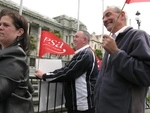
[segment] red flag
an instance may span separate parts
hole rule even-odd
[[[96,56],[95,54],[97,63],[98,69],[99,70],[100,70],[101,64],[102,62],[97,55]],[[93,52],[94,52],[92,48],[90,47]]]
[[[136,2],[150,2],[150,0],[126,0],[127,5],[128,4]]]
[[[96,57],[98,68],[99,71],[101,66],[102,61],[96,56]]]
[[[67,55],[74,54],[74,50],[67,44],[55,35],[52,33],[48,31],[42,31],[41,34],[40,44],[39,53],[39,57],[41,57],[46,53],[56,54],[61,55]]]

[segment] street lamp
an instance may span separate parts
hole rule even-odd
[[[138,29],[140,29],[141,19],[140,21],[139,15],[140,17],[140,12],[138,10],[135,15],[136,15],[135,21],[136,20],[137,21]]]

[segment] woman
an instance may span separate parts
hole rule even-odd
[[[29,89],[31,88],[29,82],[29,68],[27,64],[27,55],[29,55],[29,41],[27,36],[27,32],[28,26],[26,19],[22,16],[9,10],[3,9],[0,13],[0,43],[1,47],[0,54],[0,113],[33,113],[33,108],[31,92]]]

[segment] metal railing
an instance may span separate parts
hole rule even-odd
[[[35,113],[66,113],[66,109],[64,105],[65,101],[63,91],[64,91],[63,87],[63,83],[55,82],[56,83],[52,82],[45,82],[40,79],[36,77],[31,77],[30,75],[30,78],[29,78],[35,90],[33,94],[33,98],[34,108]],[[146,102],[146,108],[144,109],[150,109],[150,102],[147,97]]]
[[[64,91],[63,87],[63,83],[55,82],[56,83],[52,82],[47,82],[43,81],[36,77],[32,77],[30,76],[29,80],[30,80],[32,84],[35,91],[34,92],[32,95],[33,95],[33,99],[34,109],[35,113],[62,113],[66,112],[66,110],[64,106],[65,98],[64,100],[63,89]]]

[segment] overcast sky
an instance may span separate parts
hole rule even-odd
[[[80,8],[79,19],[82,23],[86,25],[89,32],[91,33],[96,32],[96,34],[101,34],[102,32],[103,27],[102,22],[102,15],[103,9],[102,7],[106,8],[107,6],[114,5],[120,6],[122,8],[124,4],[125,0],[79,0],[80,2]],[[53,17],[65,14],[66,15],[74,18],[78,18],[78,0],[23,0],[23,6],[27,7],[27,8],[39,13],[50,18],[54,18]],[[138,11],[142,14],[140,16],[141,22],[141,26],[140,28],[150,33],[150,18],[149,14],[150,6],[150,2],[147,2],[143,3],[138,3],[126,4],[124,8],[124,9],[128,14],[128,26],[129,24],[135,28],[138,28],[138,26],[135,19],[136,17],[135,13]],[[10,0],[15,2],[18,4],[20,4],[20,0]],[[107,33],[106,29],[104,27],[104,33]],[[101,4],[105,3],[104,4],[104,5]]]

